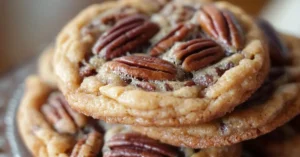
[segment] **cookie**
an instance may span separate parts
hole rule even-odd
[[[95,156],[101,153],[101,150],[103,142],[103,133],[102,128],[98,125],[96,121],[76,112],[70,108],[61,93],[55,90],[50,86],[43,82],[36,76],[30,76],[26,81],[25,92],[18,110],[17,117],[17,123],[19,132],[28,150],[35,156],[75,156]]]
[[[207,4],[197,3],[187,4],[175,2],[170,2],[160,9],[148,11],[144,9],[148,4],[137,1],[110,2],[92,6],[83,11],[64,28],[58,36],[56,43],[56,50],[54,58],[54,69],[58,79],[59,87],[72,107],[79,112],[98,119],[103,119],[108,122],[149,126],[185,126],[207,122],[222,116],[244,102],[261,86],[269,71],[269,62],[267,43],[262,33],[253,20],[243,11],[237,7],[225,2],[219,2]]]
[[[203,124],[185,127],[147,127],[135,126],[134,130],[142,133],[152,138],[158,139],[166,143],[174,145],[182,145],[195,148],[204,148],[214,146],[220,146],[229,145],[260,136],[269,132],[284,124],[295,116],[300,113],[300,98],[298,97],[300,90],[300,85],[299,81],[300,75],[300,67],[298,62],[293,62],[300,59],[298,46],[300,42],[289,43],[289,47],[286,47],[284,43],[292,39],[295,41],[300,41],[297,38],[283,35],[282,39],[278,39],[278,41],[283,39],[287,40],[280,43],[288,50],[285,52],[272,52],[270,58],[274,58],[273,54],[279,57],[280,53],[288,53],[291,57],[281,57],[281,59],[286,61],[276,61],[272,60],[272,65],[269,77],[261,87],[244,103],[236,108],[232,113],[213,121]],[[273,33],[277,34],[274,30]],[[270,46],[274,46],[272,43]],[[292,61],[291,58],[295,58]],[[268,35],[267,37],[272,37]]]
[[[257,139],[248,141],[243,144],[243,155],[241,156],[250,157],[298,157],[300,153],[300,132],[299,123],[300,117],[298,116],[290,122],[270,133],[258,138]]]
[[[103,149],[103,157],[130,157],[134,156],[155,157],[163,157],[161,156],[168,157],[213,157],[211,156],[218,157],[241,157],[241,145],[239,144],[224,147],[203,149],[199,150],[189,149],[191,148],[175,147],[171,146],[149,138],[149,137],[144,136],[132,131],[129,127],[118,125],[107,130],[105,137],[105,143]]]
[[[38,72],[41,79],[47,83],[47,84],[52,86],[55,87],[57,86],[53,68],[53,64],[52,64],[54,52],[54,45],[50,45],[44,50],[38,60]]]
[[[41,79],[35,76],[30,76],[26,81],[26,90],[19,108],[17,118],[18,129],[25,144],[30,151],[35,156],[69,156],[73,157],[82,156],[102,156],[107,157],[130,156],[163,156],[174,157],[178,156],[195,157],[204,157],[213,156],[224,157],[228,156],[235,157],[239,157],[242,152],[242,148],[240,144],[225,147],[196,150],[189,148],[177,147],[171,146],[149,138],[131,130],[129,126],[117,125],[113,125],[91,119],[83,115],[76,112],[70,108],[60,92],[55,90],[50,86],[41,81]]]

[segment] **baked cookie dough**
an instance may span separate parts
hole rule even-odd
[[[53,157],[57,156],[62,157],[94,156],[101,155],[101,150],[103,142],[103,131],[100,125],[98,125],[97,121],[86,117],[83,115],[78,113],[71,109],[60,92],[53,90],[53,88],[41,81],[41,79],[36,76],[31,76],[27,78],[26,83],[25,92],[18,110],[17,117],[17,123],[19,132],[26,146],[33,156]]]
[[[54,67],[58,80],[59,87],[70,104],[77,111],[89,116],[109,122],[149,126],[187,126],[207,122],[220,117],[231,111],[246,100],[261,86],[269,71],[269,59],[267,43],[262,33],[252,18],[239,8],[226,2],[206,3],[191,3],[169,2],[163,7],[148,10],[144,8],[150,8],[159,1],[148,2],[135,0],[132,1],[113,1],[91,6],[83,11],[69,23],[59,34],[56,43],[56,50],[54,58]]]
[[[47,83],[47,84],[53,86],[51,87],[56,87],[57,85],[55,76],[52,62],[53,60],[54,51],[55,51],[54,45],[49,45],[42,53],[39,58],[38,61],[38,72],[41,79]]]
[[[212,148],[197,150],[189,148],[177,147],[171,146],[152,139],[132,131],[131,129],[125,126],[120,125],[116,125],[106,131],[105,136],[105,143],[103,149],[103,157],[131,157],[135,156],[152,157],[240,157],[242,152],[241,145],[242,144],[238,144],[224,147]]]
[[[271,54],[270,58],[275,58],[276,56],[280,56],[281,60],[272,60],[272,66],[268,78],[265,82],[246,102],[235,108],[233,112],[223,117],[208,123],[185,127],[146,127],[136,126],[132,128],[137,131],[142,133],[152,138],[174,145],[182,145],[195,148],[204,148],[214,146],[220,146],[229,145],[260,136],[269,132],[284,124],[295,116],[300,113],[300,100],[299,96],[300,88],[299,77],[300,79],[299,48],[300,39],[290,36],[284,35],[280,38],[269,24],[268,24],[261,27],[266,32],[271,30],[273,35],[267,35],[266,37],[270,40],[275,40],[274,34],[280,43],[283,48],[276,48]],[[279,45],[270,44],[270,47],[274,47]]]
[[[129,126],[108,124],[88,118],[72,110],[65,101],[62,94],[43,82],[36,76],[30,76],[26,81],[26,90],[18,111],[17,121],[20,134],[26,146],[34,156],[47,156],[52,157],[57,156],[62,157],[66,156],[77,157],[94,157],[98,156],[111,157],[137,156],[152,157],[201,157],[240,157],[242,152],[242,148],[240,144],[225,147],[196,150],[190,148],[176,147],[162,143],[156,140],[149,138],[131,130]]]

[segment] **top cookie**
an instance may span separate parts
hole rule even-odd
[[[170,2],[163,7],[153,7],[154,3],[147,4],[142,1],[134,0],[130,1],[110,2],[92,6],[83,11],[62,30],[57,39],[54,60],[54,67],[58,80],[60,88],[73,108],[87,115],[113,122],[128,124],[167,126],[172,126],[196,124],[209,121],[225,114],[244,101],[261,85],[269,70],[269,64],[267,44],[260,30],[252,19],[240,9],[230,4],[223,2],[205,4],[199,3],[186,3]],[[164,1],[154,1],[162,5]],[[149,10],[144,8],[157,8]]]

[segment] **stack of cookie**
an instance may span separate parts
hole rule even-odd
[[[262,19],[256,20],[234,5],[224,2],[209,3],[203,0],[174,1],[164,0],[126,0],[121,1],[111,1],[91,6],[83,11],[64,27],[57,37],[55,45],[44,52],[39,63],[39,76],[31,76],[26,81],[26,90],[19,109],[18,122],[20,133],[27,147],[34,156],[103,156],[107,157],[162,156],[191,156],[195,157],[226,156],[235,157],[242,156],[297,156],[300,145],[299,130],[295,121],[265,136],[254,140],[250,140],[270,132],[283,125],[300,113],[300,85],[298,81],[300,77],[300,39],[276,32],[272,26]]]

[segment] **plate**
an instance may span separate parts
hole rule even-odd
[[[14,93],[8,104],[5,118],[6,124],[6,136],[11,147],[11,152],[14,157],[20,157],[31,156],[25,145],[24,145],[22,140],[18,132],[18,126],[17,128],[16,118],[18,107],[20,103],[24,90],[24,84],[21,84]]]

